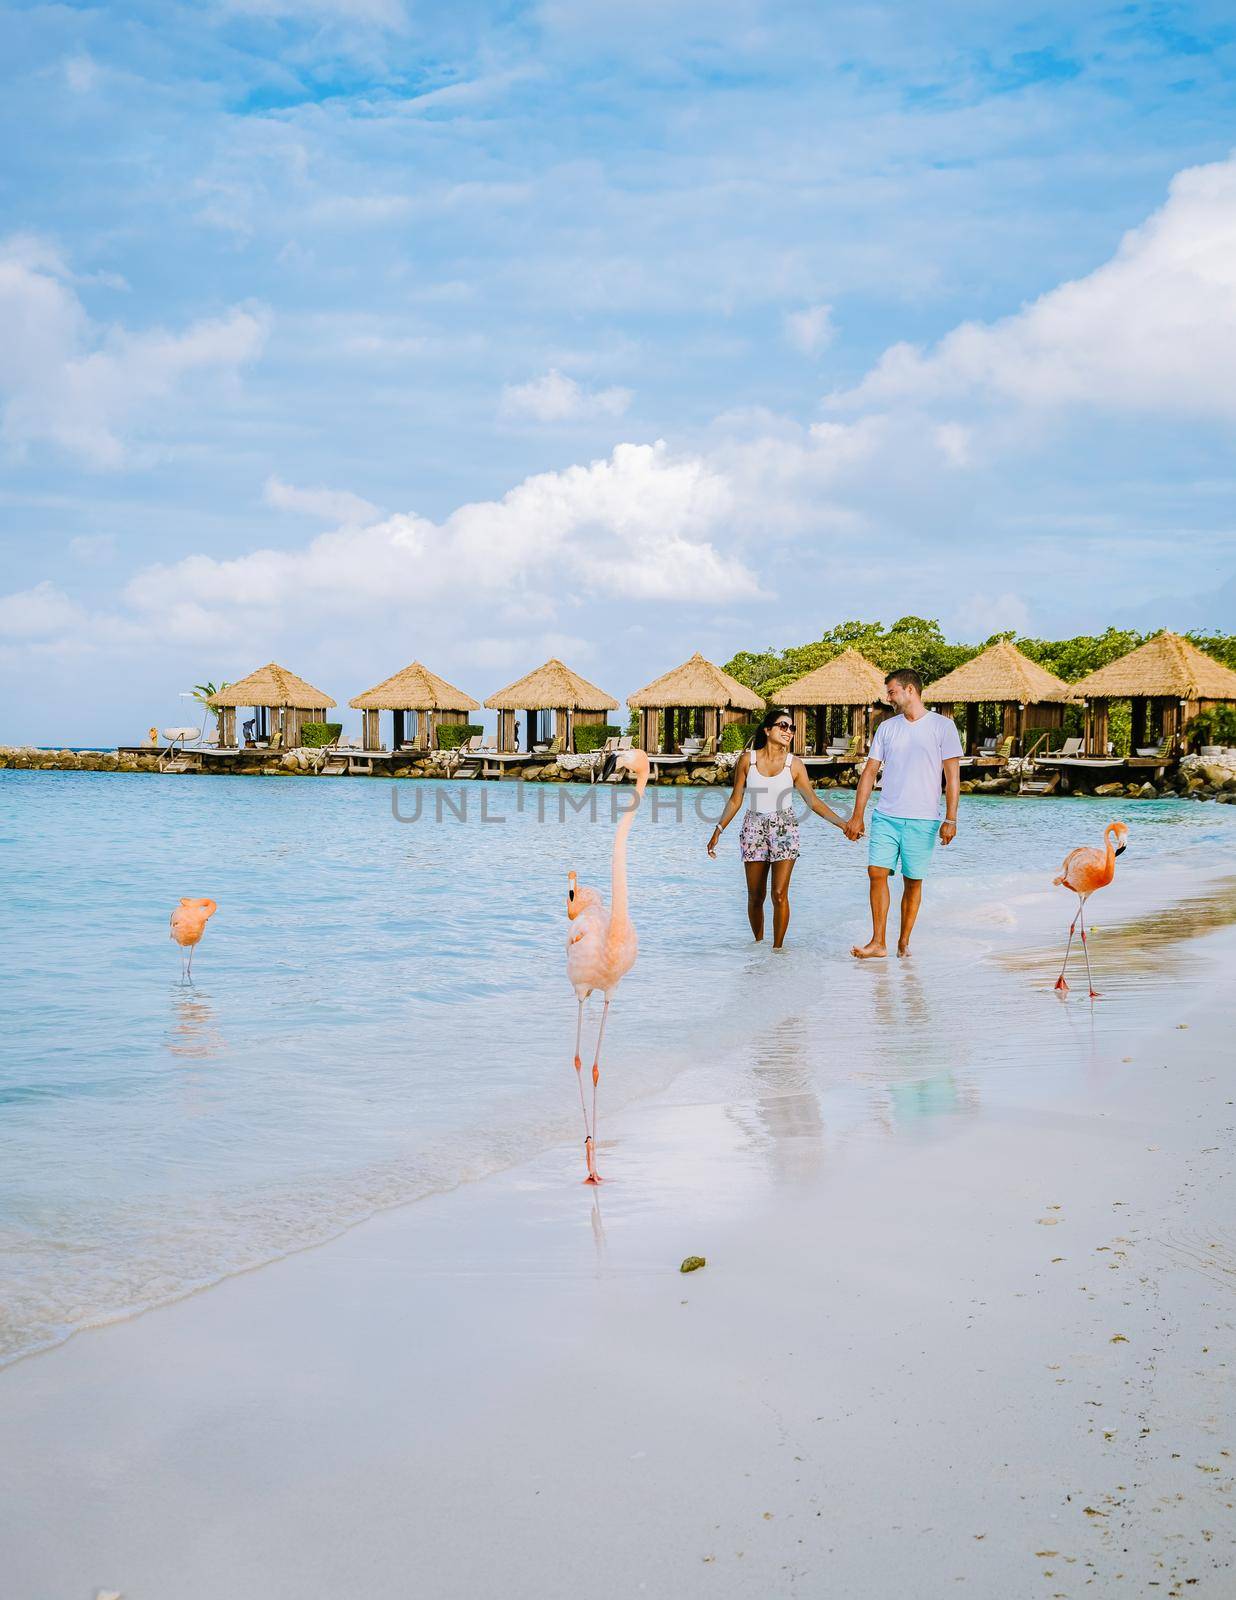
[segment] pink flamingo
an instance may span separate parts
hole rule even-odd
[[[635,774],[637,803],[620,818],[614,839],[611,874],[611,906],[608,913],[598,891],[579,885],[575,871],[568,872],[567,912],[570,923],[567,945],[567,973],[578,1000],[577,1030],[574,1060],[585,1126],[586,1184],[598,1184],[602,1181],[595,1164],[599,1059],[610,1002],[619,982],[634,966],[638,951],[637,934],[628,914],[626,851],[628,835],[648,781],[650,766],[647,755],[639,749],[609,754],[601,770],[605,779],[618,767]],[[585,1000],[595,990],[603,991],[604,1001],[592,1069],[593,1097],[590,1123],[582,1084],[580,1048]]]
[[[1104,830],[1105,849],[1094,847],[1080,847],[1071,851],[1062,862],[1062,874],[1053,880],[1055,885],[1062,885],[1076,893],[1079,899],[1078,911],[1071,925],[1063,963],[1054,989],[1066,994],[1069,988],[1064,975],[1075,929],[1080,919],[1082,944],[1085,955],[1090,999],[1099,997],[1093,986],[1084,921],[1084,905],[1090,894],[1112,882],[1114,876],[1115,860],[1127,847],[1128,828],[1124,823],[1112,822]]]
[[[182,898],[170,916],[170,938],[180,945],[182,952],[182,977],[191,975],[193,951],[203,936],[207,922],[217,909],[216,902],[208,898]],[[189,952],[187,972],[184,966],[184,951],[187,947]]]

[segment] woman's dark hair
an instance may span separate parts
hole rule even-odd
[[[767,730],[776,722],[784,718],[788,718],[792,721],[792,715],[785,707],[770,707],[766,712],[752,741],[751,749],[757,751],[765,747],[767,743]]]

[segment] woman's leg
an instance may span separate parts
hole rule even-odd
[[[773,906],[774,949],[780,949],[784,941],[790,918],[789,893],[790,880],[795,863],[793,859],[773,862],[771,870],[771,891]]]
[[[747,906],[748,916],[754,938],[757,942],[762,940],[764,935],[764,903],[767,891],[769,872],[769,862],[746,862],[744,868],[747,885]]]

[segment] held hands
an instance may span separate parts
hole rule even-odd
[[[842,830],[847,838],[852,842],[857,841],[865,833],[863,817],[855,811],[842,826]]]
[[[939,838],[942,845],[947,846],[955,838],[957,826],[955,821],[945,819],[941,824],[939,832]]]

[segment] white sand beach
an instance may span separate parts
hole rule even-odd
[[[720,1054],[602,1125],[602,1190],[583,1188],[577,1146],[372,1219],[340,1238],[129,1321],[89,1331],[0,1373],[6,1594],[25,1600],[88,1600],[105,1588],[135,1600],[277,1600],[601,1596],[1038,1596],[1231,1594],[1236,1436],[1232,1404],[1235,1265],[1230,1004],[1221,983],[1235,947],[1223,885],[1152,923],[1161,942],[1113,927],[1103,953],[1113,992],[1095,1008],[1051,996],[1049,951],[1011,948],[999,960],[1021,995],[1018,1011],[990,1010],[991,1056],[927,1077],[915,1067],[914,1006],[966,1006],[967,978],[948,967],[946,930],[926,921],[916,976],[896,965],[860,974],[873,1010],[848,1018],[813,1085],[787,1033],[736,1074]],[[894,1021],[905,1057],[904,1081],[867,1074],[856,1042]],[[679,1273],[687,1254],[707,1257],[703,1271]],[[801,983],[809,957],[782,970]]]

